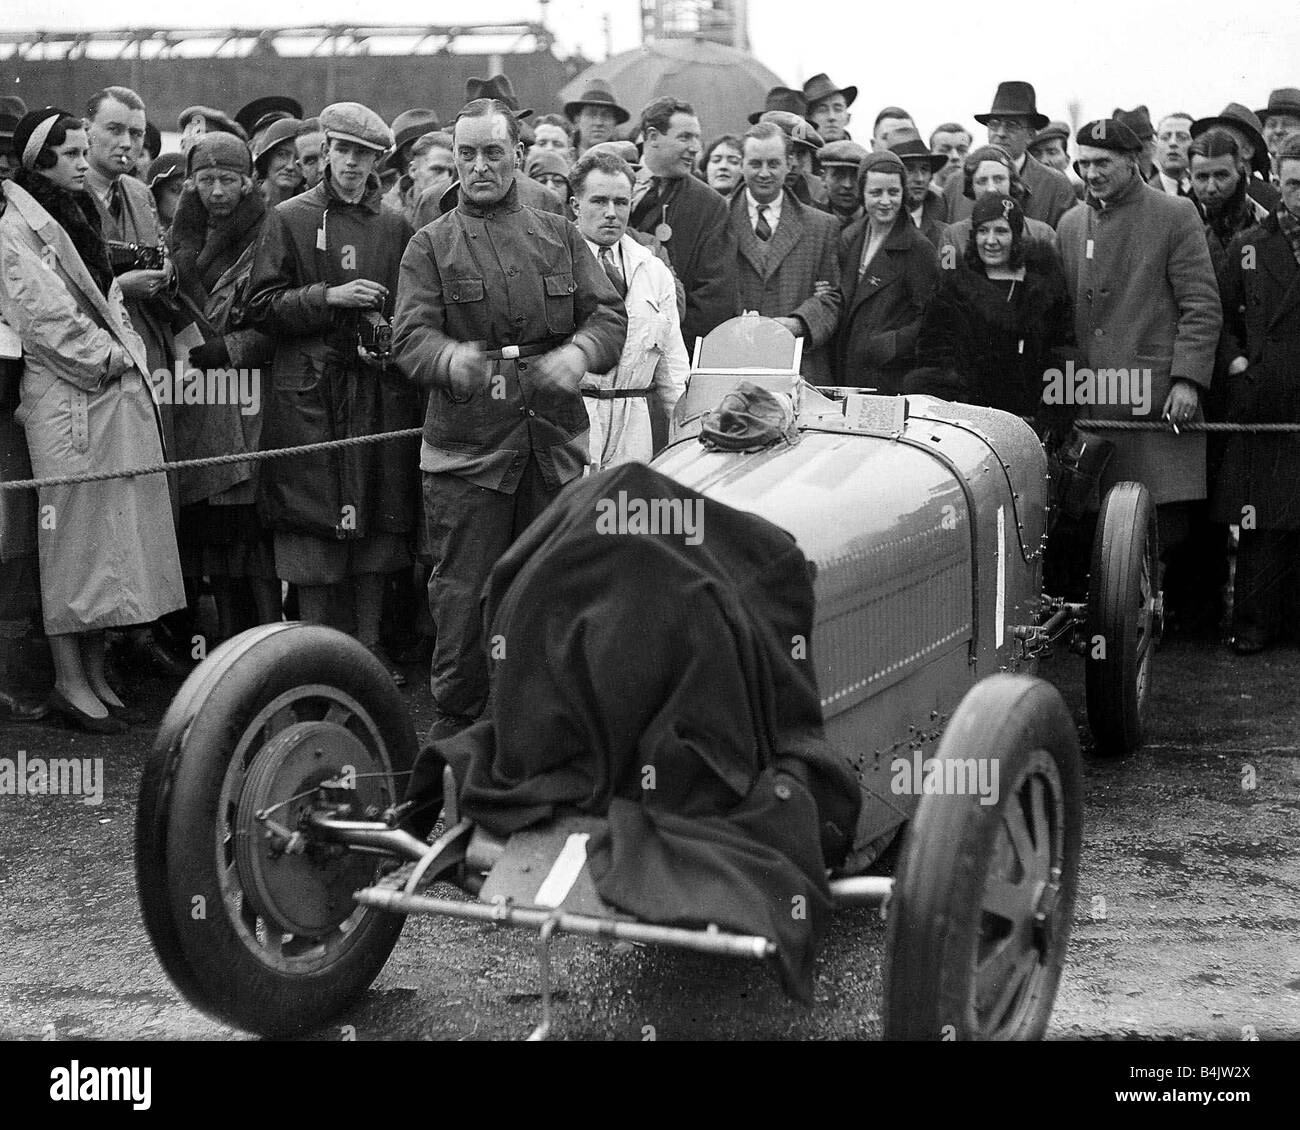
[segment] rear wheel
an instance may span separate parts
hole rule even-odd
[[[137,883],[145,924],[164,968],[191,1004],[221,1020],[265,1035],[278,1036],[315,1028],[361,995],[378,974],[400,933],[403,918],[357,905],[351,895],[375,878],[376,859],[298,835],[317,784],[335,776],[355,783],[357,806],[377,813],[397,800],[416,753],[416,740],[401,696],[380,663],[352,638],[322,627],[293,624],[256,628],[227,642],[189,676],[165,717],[144,772],[136,826]]]
[[[1155,508],[1145,486],[1126,481],[1113,487],[1104,498],[1093,543],[1089,586],[1086,652],[1086,696],[1088,716],[1097,754],[1106,757],[1126,757],[1142,746],[1155,643],[1160,630],[1159,559]]]
[[[906,836],[888,910],[888,936],[884,973],[884,1037],[909,1040],[1038,1039],[1046,1029],[1063,966],[1076,891],[1081,834],[1081,770],[1077,735],[1064,701],[1053,686],[1031,676],[1000,674],[978,683],[962,700],[936,750],[933,771],[948,789],[965,780],[970,789],[924,794]]]

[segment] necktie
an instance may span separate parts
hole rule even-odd
[[[757,238],[762,241],[766,242],[771,238],[772,230],[766,217],[767,205],[759,205],[757,209],[757,220],[754,231]]]
[[[110,215],[117,221],[121,221],[123,214],[123,201],[120,180],[114,179],[111,183],[109,191],[109,200],[108,204]]]
[[[659,177],[651,176],[637,182],[634,188],[631,205],[631,212],[634,214],[641,210],[647,198],[653,192],[656,201],[658,197]]]
[[[599,259],[605,272],[621,298],[625,298],[627,293],[627,286],[609,247],[603,247],[600,252]]]

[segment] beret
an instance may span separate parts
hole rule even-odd
[[[1078,132],[1075,139],[1078,145],[1104,149],[1119,152],[1139,152],[1142,148],[1142,143],[1132,129],[1123,123],[1114,119],[1100,119],[1085,124]]]
[[[1006,219],[1014,234],[1020,235],[1024,227],[1024,215],[1021,206],[1011,197],[1001,193],[989,193],[977,199],[972,210],[971,221],[972,232],[982,224],[995,219]]]
[[[247,136],[243,128],[223,111],[202,105],[194,105],[183,110],[178,118],[178,129],[183,132],[188,122],[195,116],[203,116],[209,130],[228,133],[245,140]]]
[[[868,154],[868,150],[861,145],[851,140],[846,139],[825,144],[819,154],[822,166],[851,166],[857,169]]]
[[[224,169],[244,175],[250,175],[252,166],[250,153],[245,142],[235,135],[221,132],[203,134],[188,151],[186,168],[187,176],[193,176],[198,170],[208,168]]]
[[[352,142],[382,152],[393,147],[394,139],[392,131],[379,115],[364,105],[354,102],[338,102],[325,107],[319,115],[320,124],[327,137]]]

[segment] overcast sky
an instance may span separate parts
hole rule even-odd
[[[1039,109],[1053,117],[1068,117],[1068,103],[1079,99],[1082,121],[1145,101],[1154,115],[1180,108],[1199,116],[1216,113],[1230,100],[1260,108],[1274,86],[1300,86],[1300,28],[1295,0],[1251,0],[1250,4],[1208,4],[1190,0],[1092,0],[1078,5],[1020,0],[995,5],[977,0],[916,0],[909,4],[832,0],[749,0],[752,53],[792,86],[821,70],[838,83],[860,86],[854,121],[860,136],[883,104],[907,106],[925,131],[944,118],[968,119],[987,109],[999,79],[1025,79],[1037,86]],[[362,9],[378,23],[536,20],[542,7],[534,0],[379,0],[362,6],[354,0],[224,0],[220,3],[181,4],[176,0],[4,0],[0,22],[6,29],[265,25],[356,21]],[[607,13],[615,52],[639,46],[639,0],[551,0],[546,18],[563,48],[578,48],[593,60],[605,57],[603,18]]]

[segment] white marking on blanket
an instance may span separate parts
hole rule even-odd
[[[550,907],[559,907],[571,891],[586,860],[586,845],[589,833],[571,833],[533,900],[534,905]]]

